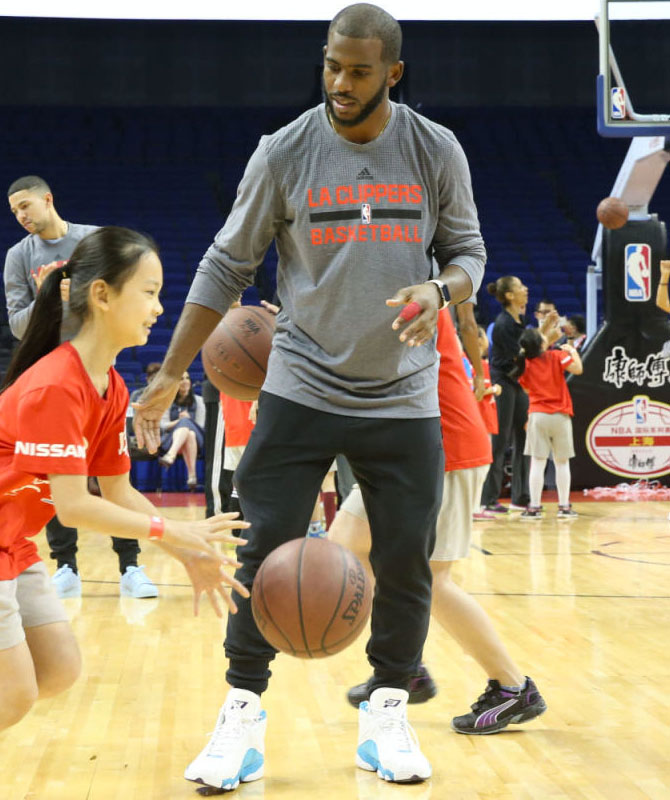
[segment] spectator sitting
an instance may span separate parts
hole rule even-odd
[[[145,384],[148,385],[159,370],[161,366],[161,362],[151,362],[145,366]],[[130,404],[135,403],[144,390],[144,387],[140,387],[133,390],[130,394]],[[132,406],[129,406],[129,416],[133,417]]]
[[[189,490],[194,491],[197,486],[196,463],[198,452],[202,451],[204,440],[205,406],[202,397],[194,394],[189,374],[184,372],[174,401],[161,420],[161,450],[164,454],[158,459],[162,467],[169,468],[174,463],[178,455],[182,455],[186,464],[188,474],[187,483]]]

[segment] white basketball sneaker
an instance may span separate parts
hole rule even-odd
[[[391,782],[406,783],[423,781],[431,776],[432,772],[430,764],[421,751],[416,735],[407,721],[406,711],[408,692],[401,689],[387,688],[377,688],[370,696],[369,701],[362,702],[359,707],[359,736],[356,757],[356,765],[365,770],[376,771],[379,777]]]
[[[264,771],[264,740],[266,725],[266,712],[261,710],[260,696],[250,691],[234,688],[229,691],[226,700],[219,713],[215,729],[208,744],[185,771],[184,775],[186,779],[224,790],[233,790],[242,782],[249,782],[262,778]]]

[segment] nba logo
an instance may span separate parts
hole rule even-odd
[[[647,416],[648,396],[635,396],[633,400],[635,417],[635,423],[639,425],[644,425],[647,421]]]
[[[363,203],[361,207],[361,220],[363,224],[370,224],[371,220],[371,206],[367,203]]]
[[[611,115],[612,119],[624,119],[626,115],[625,93],[623,88],[619,87],[611,88]]]
[[[651,249],[649,244],[628,244],[625,248],[625,298],[630,302],[645,302],[649,300],[651,295]]]

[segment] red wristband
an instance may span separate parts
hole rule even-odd
[[[156,516],[151,516],[150,521],[149,540],[160,540],[163,538],[165,527],[165,521],[163,518]]]

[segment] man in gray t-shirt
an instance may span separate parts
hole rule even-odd
[[[29,234],[8,250],[5,261],[4,282],[9,322],[12,333],[18,340],[23,337],[28,326],[37,294],[43,281],[52,270],[62,266],[71,256],[78,242],[98,226],[67,223],[57,213],[50,187],[40,176],[26,176],[13,181],[8,190],[9,206],[17,221]],[[77,529],[63,526],[56,516],[46,526],[51,558],[56,560],[58,568],[52,580],[59,597],[72,597],[81,595],[81,583],[76,563],[77,541]],[[112,537],[112,545],[119,559],[121,593],[138,597],[157,597],[158,589],[138,565],[139,543],[135,540]],[[63,280],[60,285],[63,304],[62,340],[70,339],[76,331],[73,317],[68,312],[69,280]]]
[[[151,449],[158,445],[158,421],[176,392],[178,380],[223,314],[249,284],[273,239],[279,256],[277,282],[281,305],[255,428],[235,476],[242,510],[250,524],[236,577],[249,589],[265,555],[289,539],[303,537],[322,480],[337,453],[346,456],[362,491],[372,531],[371,563],[376,581],[368,654],[373,670],[369,703],[361,704],[357,765],[394,781],[424,780],[431,774],[430,765],[408,732],[406,718],[407,688],[420,660],[430,615],[431,585],[429,558],[435,542],[435,522],[441,499],[444,464],[439,417],[435,331],[438,308],[470,299],[480,285],[486,260],[465,155],[452,132],[389,99],[389,89],[402,78],[400,26],[381,8],[362,3],[345,8],[331,23],[324,58],[324,102],[272,135],[263,136],[244,173],[231,213],[200,264],[162,368],[139,402],[136,430]],[[235,594],[239,613],[229,615],[225,649],[230,664],[226,677],[231,688],[209,745],[187,768],[185,778],[227,788],[262,776],[264,716],[260,705],[276,652],[263,638],[252,616],[249,600]],[[439,265],[439,277],[433,280],[432,259]],[[298,640],[292,647],[305,651],[307,644]]]

